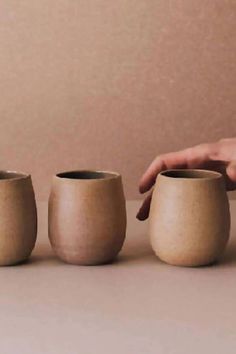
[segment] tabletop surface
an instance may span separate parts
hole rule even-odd
[[[147,235],[148,222],[138,222],[134,217],[140,203],[135,201],[127,202],[128,220],[127,238],[120,256],[114,264],[92,267],[75,266],[65,264],[56,259],[51,250],[47,237],[47,203],[38,203],[39,228],[37,245],[29,261],[19,266],[0,268],[0,314],[1,318],[0,335],[1,354],[75,354],[121,354],[197,354],[201,353],[230,354],[236,353],[236,224],[234,216],[236,212],[236,201],[231,201],[231,215],[232,221],[230,242],[221,262],[214,266],[198,268],[187,268],[175,267],[164,264],[153,255]]]

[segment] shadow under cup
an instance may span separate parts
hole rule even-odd
[[[188,266],[200,266],[210,264],[218,260],[224,250],[229,238],[230,222],[229,204],[226,192],[223,176],[218,172],[202,170],[189,170],[177,169],[164,171],[158,175],[154,189],[150,211],[150,224],[149,228],[152,247],[158,257],[167,263],[175,265]]]
[[[121,176],[117,173],[113,172],[99,171],[87,171],[72,171],[59,173],[53,177],[52,186],[49,201],[49,237],[52,247],[59,258],[68,263],[84,265],[96,265],[111,262],[117,255],[121,249],[124,242],[126,230],[126,208]]]
[[[13,265],[21,262],[27,259],[30,255],[35,245],[37,232],[37,213],[34,192],[30,175],[24,173],[11,171],[0,171],[0,240],[0,265]]]

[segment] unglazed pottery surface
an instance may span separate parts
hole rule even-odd
[[[29,175],[21,173],[6,171],[0,171],[0,265],[11,265],[16,264],[25,260],[30,256],[35,244],[37,232],[37,215],[35,199],[31,178]]]
[[[200,170],[169,170],[159,174],[157,178],[153,194],[150,212],[150,235],[152,248],[160,259],[170,264],[184,266],[198,266],[210,264],[216,261],[220,256],[224,250],[229,237],[230,223],[229,205],[223,178],[221,174],[216,172]]]
[[[74,264],[89,265],[103,264],[113,260],[121,249],[125,238],[126,226],[126,209],[121,177],[119,174],[109,172],[87,171],[74,171],[57,174],[53,178],[52,187],[49,202],[49,238],[52,246],[55,252],[63,261]]]

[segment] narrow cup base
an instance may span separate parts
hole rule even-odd
[[[60,247],[55,247],[55,245],[52,246],[52,247],[56,255],[59,259],[65,263],[72,264],[72,265],[89,266],[103,265],[111,263],[113,263],[116,258],[118,254],[118,252],[110,252],[110,255],[106,254],[95,256],[90,255],[90,256],[80,253],[77,252],[72,254],[73,253],[62,251]]]
[[[184,267],[193,268],[202,267],[211,266],[215,264],[219,261],[220,256],[218,256],[212,259],[210,259],[203,261],[195,261],[187,260],[179,259],[181,260],[174,259],[163,257],[155,253],[156,256],[164,263],[168,264],[172,266]]]
[[[96,266],[110,264],[114,262],[116,258],[116,257],[110,259],[110,258],[106,260],[98,261],[84,261],[76,260],[78,261],[68,259],[68,258],[63,257],[63,258],[58,256],[58,257],[62,262],[73,265],[84,266]]]

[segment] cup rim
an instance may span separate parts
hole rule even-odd
[[[83,170],[72,170],[55,173],[57,174],[54,177],[60,180],[75,181],[101,181],[115,179],[119,178],[121,175],[118,173],[113,171],[101,170],[85,169],[81,169]],[[76,177],[80,174],[85,176],[83,176],[83,178]],[[86,179],[86,175],[94,175],[94,177],[87,177]]]
[[[198,169],[168,169],[159,173],[161,176],[170,179],[181,180],[198,181],[202,181],[218,179],[222,178],[222,174],[219,172],[214,171],[210,170]]]
[[[5,181],[9,182],[19,180],[26,179],[30,177],[30,174],[21,171],[11,170],[0,170],[0,183]]]

